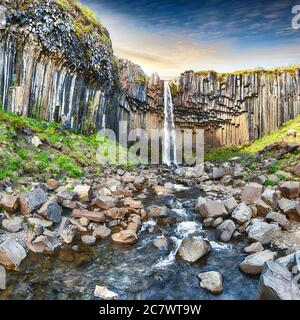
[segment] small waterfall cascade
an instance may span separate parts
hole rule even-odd
[[[164,139],[163,150],[163,162],[170,166],[172,163],[175,164],[177,163],[176,158],[176,135],[174,119],[173,105],[171,92],[170,88],[169,81],[165,81],[164,84],[164,134],[163,141]]]

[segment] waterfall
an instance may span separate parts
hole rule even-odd
[[[172,163],[177,164],[176,157],[176,134],[174,120],[173,105],[171,92],[169,82],[165,80],[164,85],[164,133],[163,156],[163,162],[170,166]]]

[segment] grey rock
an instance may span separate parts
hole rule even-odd
[[[209,272],[206,272],[198,274],[198,278],[200,279],[200,287],[203,288],[208,291],[215,294],[221,294],[223,290],[223,281],[222,276],[219,272],[213,271]]]
[[[184,239],[181,244],[178,251],[178,256],[184,260],[189,262],[192,263],[198,260],[210,252],[211,248],[209,242],[200,237],[191,237],[193,238]]]
[[[266,221],[271,222],[271,221],[276,222],[285,230],[288,230],[290,228],[290,224],[289,220],[285,217],[285,215],[279,213],[273,212],[269,212],[265,218]]]
[[[269,224],[265,222],[259,221],[254,221],[250,227],[248,231],[248,238],[254,241],[258,241],[262,243],[263,244],[267,244],[271,242],[274,239],[278,238],[280,235],[280,227],[276,225],[272,224]]]
[[[47,193],[46,195],[45,191],[40,188],[38,188],[33,191],[29,192],[26,192],[20,196],[20,209],[22,214],[26,215],[34,212],[41,208],[43,204],[47,202],[48,200]]]
[[[242,224],[250,220],[252,216],[252,212],[251,208],[246,205],[246,204],[242,202],[236,207],[232,214],[232,218],[239,224]]]
[[[223,223],[218,226],[217,231],[217,238],[224,242],[229,242],[236,228],[235,223],[231,220],[225,220]]]
[[[8,239],[1,243],[0,246],[0,264],[4,265],[5,266],[9,269],[17,270],[21,263],[26,257],[26,252],[22,245],[12,238],[8,238]]]
[[[58,203],[54,202],[48,202],[44,204],[43,205],[39,210],[38,213],[46,219],[53,222],[54,223],[60,223],[62,218],[62,208]]]

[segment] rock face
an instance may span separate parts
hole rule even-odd
[[[210,292],[215,293],[213,294],[218,294],[222,293],[223,288],[223,284],[222,275],[218,272],[213,271],[209,272],[201,273],[197,276],[200,280],[200,286]]]
[[[277,262],[271,261],[270,260],[265,263],[260,279],[258,287],[257,298],[263,300],[300,300],[300,290],[297,284],[294,280],[292,275],[287,268]]]
[[[194,237],[192,238],[183,240],[178,251],[178,256],[184,260],[189,262],[191,263],[195,262],[210,252],[211,248],[210,244],[206,241],[200,237]]]

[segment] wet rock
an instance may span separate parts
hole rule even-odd
[[[224,202],[225,208],[226,208],[228,213],[231,214],[237,206],[238,204],[236,200],[234,200],[236,199],[232,197],[230,198],[224,201],[226,202]]]
[[[294,199],[298,197],[299,196],[300,188],[300,184],[299,182],[291,181],[285,181],[280,185],[280,189],[282,193],[286,198],[290,199]]]
[[[21,217],[11,217],[13,218],[5,219],[2,222],[2,224],[3,228],[9,232],[14,233],[16,233],[22,230],[23,230],[23,218]]]
[[[60,249],[58,259],[63,262],[73,262],[74,260],[74,253],[72,249],[66,246],[67,247],[63,247]]]
[[[92,188],[90,186],[84,185],[78,185],[74,188],[74,192],[79,196],[79,201],[85,203],[90,202],[90,201],[92,197]]]
[[[92,205],[93,205],[99,208],[104,210],[108,210],[108,209],[116,207],[117,201],[117,199],[113,197],[109,196],[99,196],[93,200]]]
[[[287,219],[285,215],[279,213],[273,212],[269,212],[265,218],[265,220],[268,222],[277,222],[284,230],[288,230],[290,227],[290,223],[288,219]]]
[[[242,224],[250,220],[252,216],[252,212],[251,208],[246,205],[246,204],[242,202],[236,207],[232,214],[232,218],[239,224]]]
[[[137,232],[139,229],[139,227],[137,223],[133,222],[129,222],[127,226],[127,230],[131,230],[137,233]]]
[[[267,244],[269,243],[280,236],[280,227],[276,225],[272,224],[269,224],[265,222],[259,221],[253,221],[252,224],[249,229],[248,234],[249,239],[253,240],[254,241],[258,241],[262,243],[263,244]]]
[[[157,238],[153,241],[154,246],[161,250],[168,250],[168,239],[166,237],[162,236]]]
[[[123,245],[131,245],[137,242],[138,238],[136,233],[134,231],[130,230],[123,230],[119,232],[112,235],[112,240],[116,243]]]
[[[4,265],[7,269],[12,270],[17,270],[21,263],[26,257],[26,252],[22,245],[12,238],[9,238],[0,244],[0,264]]]
[[[262,196],[262,200],[270,206],[273,210],[276,209],[276,208],[278,204],[278,193],[277,195],[276,190],[271,189],[267,189],[263,192]]]
[[[7,195],[3,195],[0,202],[0,206],[6,211],[10,213],[15,213],[19,206],[19,199],[17,196]]]
[[[224,242],[228,242],[231,239],[234,232],[236,228],[235,223],[231,220],[225,220],[223,223],[218,226],[216,236],[217,234],[217,238]]]
[[[195,207],[200,214],[203,219],[209,218],[213,218],[222,217],[227,215],[227,212],[225,207],[221,200],[215,200],[205,199],[205,201],[202,201],[204,200],[198,198],[197,202],[196,203],[196,207]]]
[[[94,296],[105,300],[113,300],[118,299],[118,294],[106,288],[107,287],[99,286],[97,285],[94,292]]]
[[[203,225],[208,228],[209,227],[211,227],[214,221],[214,218],[207,218],[203,220]]]
[[[96,238],[95,236],[85,235],[81,237],[81,241],[85,244],[91,246],[93,246],[96,242]]]
[[[52,178],[47,180],[47,184],[48,190],[52,191],[56,190],[59,186],[59,182],[55,179]]]
[[[49,202],[43,204],[41,208],[40,208],[38,212],[39,214],[40,215],[46,219],[53,222],[54,223],[59,223],[61,222],[62,212],[62,208],[58,203],[49,201]]]
[[[264,263],[269,260],[274,260],[276,257],[276,253],[269,250],[266,250],[252,254],[248,256],[241,262],[239,266],[242,271],[247,274],[249,274],[256,275],[261,273]]]
[[[172,194],[173,192],[173,190],[168,188],[166,188],[163,186],[155,185],[153,188],[155,193],[158,194]]]
[[[155,219],[158,218],[163,218],[168,216],[168,208],[165,206],[161,207],[156,205],[153,205],[149,207],[148,206],[147,210],[149,218]]]
[[[263,186],[255,182],[251,182],[244,187],[241,197],[242,202],[243,202],[246,204],[254,204],[259,200],[261,199],[263,188]]]
[[[31,144],[32,144],[36,147],[40,147],[38,146],[42,145],[42,143],[39,137],[37,136],[33,136],[33,138],[31,140]]]
[[[0,265],[0,290],[5,290],[6,288],[6,271],[4,267],[5,266]]]
[[[300,300],[300,290],[292,275],[287,268],[277,262],[276,262],[270,260],[265,263],[259,282],[257,294],[257,299],[264,300]]]
[[[256,243],[252,243],[249,247],[248,245],[245,249],[244,247],[244,252],[248,254],[252,254],[263,251],[264,249],[261,243],[259,242],[254,242]]]
[[[209,272],[206,272],[198,274],[198,278],[200,279],[200,287],[212,293],[217,294],[221,294],[223,290],[223,281],[222,276],[219,272],[213,271]]]
[[[43,204],[47,202],[48,200],[47,194],[40,188],[38,188],[33,191],[21,194],[20,199],[20,209],[22,214],[25,215],[32,213],[37,210],[41,208]]]
[[[111,233],[111,229],[110,229],[104,225],[100,225],[96,227],[96,228],[93,232],[93,236],[97,237],[95,238],[99,238],[101,239],[109,237]]]
[[[128,214],[128,208],[112,208],[103,212],[105,216],[106,217],[113,220],[123,220]]]
[[[189,262],[191,263],[195,262],[210,252],[211,248],[210,243],[200,237],[191,237],[193,238],[184,239],[181,244],[178,251],[177,255],[184,260]]]
[[[105,216],[103,212],[90,211],[86,210],[74,209],[72,212],[72,217],[76,218],[80,218],[79,219],[83,217],[88,219],[90,221],[96,222],[100,223],[105,221]]]

